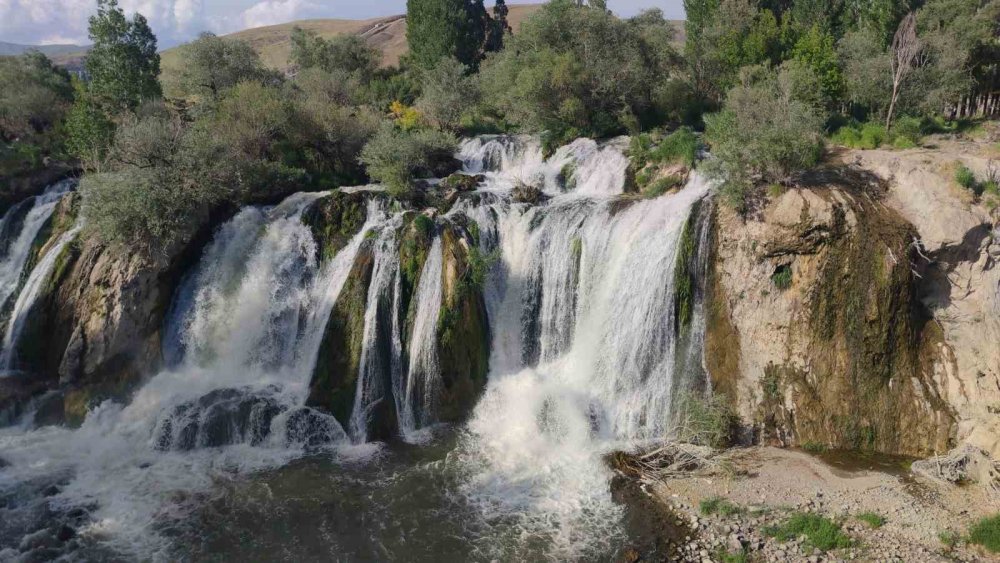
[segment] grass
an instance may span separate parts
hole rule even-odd
[[[735,515],[743,512],[743,508],[722,497],[715,496],[702,500],[699,505],[700,513],[705,516],[718,514],[726,517]]]
[[[826,452],[827,448],[825,444],[819,442],[807,441],[802,444],[802,449],[808,453],[813,454],[820,454]]]
[[[957,532],[950,530],[946,530],[939,532],[938,537],[939,541],[948,548],[952,548],[958,544],[961,538]]]
[[[868,524],[871,528],[875,529],[879,528],[885,524],[886,520],[884,517],[874,512],[865,512],[855,515],[857,519]]]
[[[977,183],[974,172],[964,165],[963,164],[959,164],[956,169],[955,174],[955,181],[964,188],[969,190],[976,191]]]
[[[993,516],[984,518],[976,522],[969,530],[967,541],[972,544],[980,545],[992,553],[1000,553],[1000,513]]]
[[[643,198],[655,198],[661,196],[671,189],[681,185],[682,181],[679,177],[671,175],[656,180],[642,191]]]
[[[765,534],[782,542],[786,542],[805,535],[805,543],[820,551],[826,551],[851,547],[854,542],[850,537],[843,533],[839,524],[820,515],[804,513],[795,513],[779,526],[770,526],[764,529]]]
[[[771,277],[774,284],[778,289],[783,291],[792,286],[792,271],[790,265],[782,265],[775,270]]]
[[[716,554],[716,559],[721,563],[748,563],[750,560],[749,555],[745,549],[742,550],[729,552],[720,548]]]

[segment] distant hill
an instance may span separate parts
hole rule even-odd
[[[88,47],[72,44],[32,45],[26,45],[4,42],[0,41],[0,56],[14,56],[22,54],[30,50],[36,50],[41,52],[50,57],[85,51]]]
[[[407,52],[405,15],[393,16],[363,20],[325,19],[303,20],[235,32],[225,36],[248,41],[260,55],[266,66],[282,71],[287,69],[291,48],[290,33],[297,26],[316,33],[325,38],[346,34],[354,34],[364,37],[369,43],[383,52],[383,66],[397,65],[401,56]],[[539,4],[509,5],[508,22],[516,33],[525,18],[539,9]],[[180,46],[166,50],[161,55],[161,66],[163,75],[169,75],[178,71]]]

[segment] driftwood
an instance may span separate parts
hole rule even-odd
[[[708,447],[676,442],[666,442],[651,449],[634,452],[617,451],[611,454],[608,460],[610,465],[625,476],[645,481],[660,480],[673,477],[697,475],[703,476],[720,474],[725,471],[724,457],[720,452]]]

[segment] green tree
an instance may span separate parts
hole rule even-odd
[[[0,91],[0,140],[11,141],[15,139],[29,137],[46,131],[61,121],[73,99],[73,91],[68,73],[63,69],[54,66],[43,53],[32,51],[17,57],[0,57],[0,81],[4,86]]]
[[[252,80],[277,82],[281,79],[277,74],[264,68],[257,53],[248,42],[237,39],[221,38],[209,33],[202,33],[198,39],[180,48],[181,68],[173,94],[183,97],[195,96],[217,103],[225,91],[242,81]]]
[[[86,170],[98,170],[113,139],[115,129],[115,125],[107,116],[99,105],[82,87],[78,87],[76,99],[66,118],[66,144],[68,152],[78,159]]]
[[[381,52],[376,48],[369,46],[363,38],[355,35],[341,35],[328,39],[322,38],[314,32],[304,30],[299,27],[294,27],[291,36],[292,47],[291,58],[292,62],[301,69],[319,68],[332,73],[345,73],[366,82],[373,76],[381,61]]]
[[[116,109],[131,109],[136,107],[144,100],[161,96],[160,84],[157,79],[160,69],[160,58],[156,51],[157,41],[144,16],[137,13],[131,19],[127,18],[116,0],[97,0],[98,12],[89,18],[89,36],[93,44],[84,64],[90,77],[89,91],[98,99]]]
[[[814,24],[809,30],[800,37],[792,50],[792,59],[801,62],[810,67],[819,78],[822,97],[825,105],[832,109],[837,102],[842,99],[844,87],[844,81],[840,66],[840,62],[835,46],[834,38],[830,32],[826,31],[818,24]]]
[[[398,196],[404,194],[409,190],[412,180],[417,177],[443,176],[447,171],[440,166],[452,160],[457,144],[456,138],[450,134],[430,129],[419,129],[411,131],[404,131],[387,122],[381,127],[376,135],[366,144],[361,153],[360,160],[366,166],[369,176],[374,180],[385,184],[390,191]]]
[[[708,173],[722,181],[722,192],[736,208],[745,209],[755,190],[764,185],[785,182],[795,173],[816,166],[822,154],[823,146],[822,130],[824,121],[819,111],[809,103],[796,98],[794,79],[787,68],[775,69],[760,66],[745,68],[741,74],[740,83],[727,94],[724,109],[718,113],[705,116],[706,139],[711,146],[713,157],[705,166]]]
[[[456,130],[460,126],[462,118],[470,112],[478,103],[478,91],[473,80],[466,75],[468,69],[454,58],[443,58],[432,68],[424,72],[421,89],[422,93],[416,105],[420,112],[441,128]]]
[[[407,38],[410,50],[409,57],[420,68],[431,68],[442,58],[453,57],[465,65],[476,68],[487,50],[496,49],[502,45],[503,30],[506,26],[506,6],[496,13],[504,15],[504,21],[499,23],[491,17],[481,0],[407,0]]]

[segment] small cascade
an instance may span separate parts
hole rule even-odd
[[[10,208],[0,221],[0,308],[6,305],[11,296],[18,288],[25,264],[40,232],[51,216],[60,199],[75,186],[75,180],[64,180],[47,188],[43,194],[28,199]]]
[[[440,369],[437,356],[437,327],[442,301],[442,281],[443,253],[441,236],[434,238],[419,279],[416,295],[416,312],[410,342],[408,368],[405,387],[397,391],[397,396],[403,397],[400,413],[400,426],[404,434],[409,434],[434,422],[435,400],[441,389]]]
[[[392,434],[396,426],[396,415],[395,405],[391,399],[391,389],[400,387],[402,376],[401,313],[400,309],[401,285],[397,244],[397,231],[402,223],[397,215],[390,224],[381,230],[373,245],[374,263],[372,277],[368,290],[364,320],[363,342],[353,410],[351,415],[349,433],[356,443],[367,442],[373,430],[372,425],[376,423],[382,426],[380,434]]]
[[[36,265],[29,276],[16,300],[4,334],[0,356],[0,371],[11,371],[17,369],[17,347],[31,311],[41,293],[43,288],[65,247],[74,239],[81,229],[81,225],[77,225],[61,235]]]

